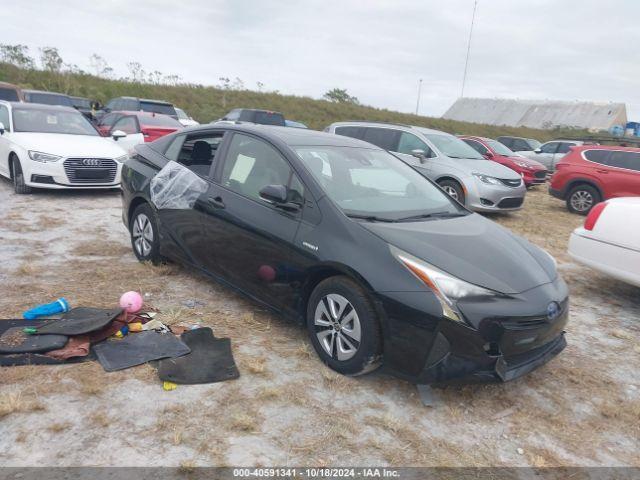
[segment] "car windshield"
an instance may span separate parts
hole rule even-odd
[[[324,146],[298,146],[293,148],[333,202],[347,215],[373,221],[399,221],[422,218],[467,215],[466,211],[452,200],[439,188],[426,179],[418,172],[387,152],[380,150],[350,147]]]
[[[272,112],[268,112],[257,111],[255,114],[255,119],[254,123],[268,125],[285,126],[285,121],[283,115],[278,113]]]
[[[176,112],[174,108],[171,104],[151,102],[140,100],[140,110],[148,112],[159,113],[167,115],[176,115]]]
[[[182,109],[175,107],[175,110],[178,118],[184,120],[189,119],[189,118],[185,112]]]
[[[442,134],[424,133],[424,136],[431,141],[440,152],[450,158],[473,159],[484,160],[484,157],[462,140],[452,135]]]
[[[18,108],[13,108],[13,123],[15,132],[32,132],[64,134],[85,135],[98,136],[98,133],[85,116],[76,111],[61,111],[45,109],[26,108],[22,109]]]
[[[72,99],[74,107],[86,109],[91,109],[91,101],[88,99],[78,98],[74,98]]]
[[[180,128],[184,127],[178,121],[173,118],[166,115],[162,115],[143,115],[139,116],[139,121],[141,125],[155,127]]]
[[[519,155],[500,142],[493,140],[485,140],[485,142],[496,154],[505,156],[514,157],[521,157]]]
[[[29,103],[37,103],[51,105],[57,105],[73,107],[73,103],[69,97],[65,95],[54,94],[44,93],[35,93],[31,92],[33,93],[29,93]]]
[[[13,101],[19,101],[18,93],[15,89],[5,88],[0,88],[0,100]]]
[[[542,146],[541,142],[538,141],[534,139],[528,139],[527,141],[532,148],[533,150],[537,149]]]

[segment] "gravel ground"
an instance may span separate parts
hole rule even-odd
[[[546,248],[559,260],[559,269],[572,290],[571,319],[567,329],[569,346],[561,355],[528,376],[506,384],[437,389],[435,406],[424,407],[414,386],[378,372],[352,379],[336,375],[319,362],[301,327],[290,324],[235,293],[175,264],[157,267],[138,263],[131,252],[127,234],[120,218],[120,199],[117,192],[38,192],[29,196],[15,196],[9,183],[0,180],[0,317],[17,317],[30,306],[64,295],[73,305],[113,307],[122,291],[140,290],[148,303],[161,311],[158,318],[168,323],[211,325],[216,336],[230,336],[241,376],[237,381],[197,386],[181,386],[170,392],[164,391],[153,368],[147,365],[119,372],[105,373],[97,363],[0,368],[0,464],[5,466],[150,465],[158,466],[233,465],[552,466],[640,466],[640,291],[571,262],[565,253],[569,232],[584,220],[570,214],[541,188],[530,192],[523,211],[491,218]]]

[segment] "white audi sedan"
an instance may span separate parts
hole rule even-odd
[[[627,283],[640,287],[640,197],[626,197],[607,200],[594,206],[585,220],[584,226],[575,229],[570,238],[568,251],[571,257],[579,262]]]
[[[81,112],[69,107],[0,101],[0,174],[12,180],[16,193],[30,193],[32,188],[66,189],[70,188],[77,189],[115,188],[119,187],[122,163],[127,157],[126,151],[118,145],[118,140],[127,135],[123,132],[114,132],[113,138],[103,138]]]

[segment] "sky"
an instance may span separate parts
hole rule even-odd
[[[419,114],[440,117],[460,95],[474,0],[182,0],[106,0],[91,2],[84,0],[23,0],[3,3],[0,44],[26,44],[35,58],[44,46],[57,46],[65,62],[90,71],[90,56],[95,53],[105,58],[118,76],[128,76],[127,62],[140,62],[145,70],[179,75],[184,81],[217,86],[220,77],[241,78],[247,88],[257,89],[257,82],[264,84],[263,89],[318,98],[334,87],[345,88],[363,104],[405,112],[415,112],[419,79],[423,79]],[[478,0],[464,96],[477,97],[626,102],[629,119],[640,120],[640,1],[623,0]]]

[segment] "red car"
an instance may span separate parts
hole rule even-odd
[[[556,165],[556,170],[552,177],[549,192],[552,196],[566,201],[567,207],[571,212],[586,215],[594,205],[602,201],[618,197],[640,196],[640,148],[596,145],[584,145],[572,148]]]
[[[111,112],[103,116],[96,125],[96,127],[102,136],[110,136],[113,131],[120,130],[130,135],[141,133],[145,142],[151,142],[163,136],[184,128],[178,121],[167,115],[149,112],[117,111],[119,112]]]
[[[547,174],[546,168],[538,162],[527,158],[511,150],[500,142],[488,138],[472,136],[459,136],[463,141],[469,145],[486,158],[501,164],[515,171],[521,175],[526,186],[528,188],[534,185],[545,183]]]

